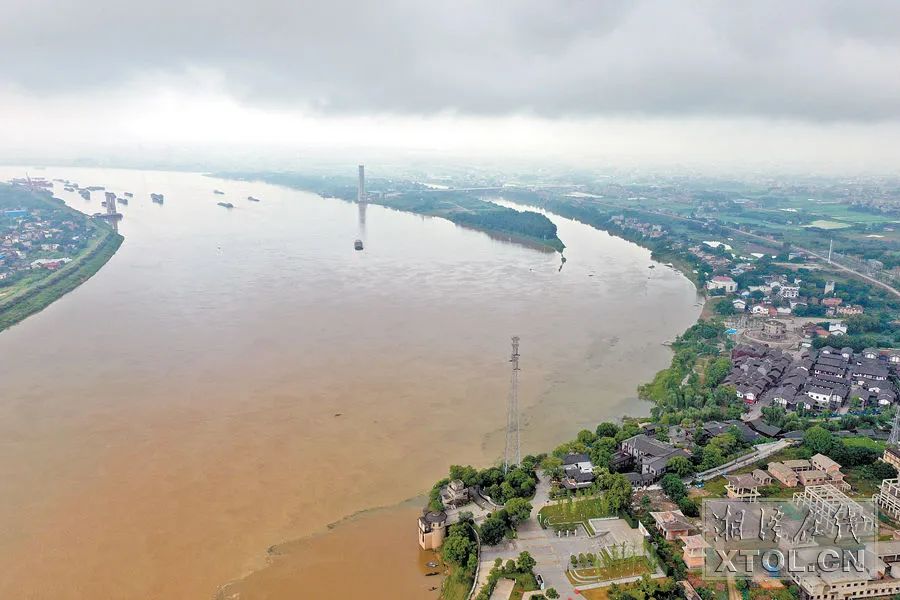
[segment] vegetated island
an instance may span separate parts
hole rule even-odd
[[[0,332],[39,311],[93,276],[116,252],[124,238],[104,221],[95,219],[65,205],[62,200],[52,197],[49,191],[13,184],[0,184]]]
[[[371,179],[366,184],[377,190],[369,193],[366,201],[393,209],[423,215],[443,218],[461,226],[477,230],[512,241],[560,252],[566,247],[558,237],[556,225],[544,215],[531,211],[519,211],[480,199],[475,191],[434,189],[416,182],[401,180]],[[257,181],[314,192],[324,197],[353,201],[357,198],[357,182],[353,178],[330,176],[310,176],[292,173],[254,172],[228,172],[212,174],[214,177],[247,181]]]

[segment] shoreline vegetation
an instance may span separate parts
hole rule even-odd
[[[505,198],[570,218],[649,249],[654,260],[667,263],[689,277],[706,304],[696,322],[674,340],[670,365],[638,387],[639,397],[652,403],[650,418],[622,417],[621,423],[600,423],[595,431],[581,430],[573,440],[560,445],[547,454],[527,457],[516,470],[529,472],[535,463],[551,481],[562,479],[564,456],[585,454],[594,466],[595,482],[588,488],[574,492],[551,487],[549,498],[566,498],[563,504],[549,505],[552,510],[571,511],[574,504],[585,504],[586,514],[618,514],[630,522],[639,519],[650,532],[666,576],[680,580],[687,574],[678,547],[659,536],[649,515],[653,499],[645,493],[637,510],[628,504],[633,492],[630,483],[614,470],[612,458],[617,447],[625,439],[653,427],[657,438],[667,442],[669,427],[698,427],[707,422],[742,418],[743,402],[735,402],[736,388],[722,383],[732,367],[730,352],[735,343],[726,333],[723,316],[710,301],[705,285],[714,271],[683,243],[675,243],[663,236],[653,237],[620,226],[629,210],[595,204],[575,203],[523,190],[504,191]],[[783,456],[806,458],[819,451],[849,466],[854,487],[869,494],[875,493],[879,480],[896,476],[896,470],[876,462],[881,448],[851,449],[858,454],[865,452],[867,457],[852,459],[848,447],[872,442],[866,436],[834,441],[830,431],[839,426],[846,428],[860,422],[885,426],[891,418],[889,411],[863,417],[843,418],[839,424],[831,421],[829,412],[819,419],[806,415],[787,414],[780,408],[764,408],[763,415],[784,430],[805,430],[802,449],[782,451]],[[714,469],[747,452],[751,446],[734,426],[724,433],[707,438],[696,446],[691,458],[673,457],[661,482],[662,491],[688,518],[699,515],[698,499],[690,496],[682,480],[706,469]],[[609,598],[651,597],[668,599],[681,596],[678,590],[661,585],[653,594],[645,595],[640,588],[647,583],[646,577],[643,582],[608,587]],[[440,551],[445,562],[451,563],[455,580],[473,581],[472,547],[468,556]],[[481,484],[477,477],[464,477],[473,468],[456,465],[450,467],[450,478],[459,477],[466,484]],[[444,586],[442,600],[466,600],[453,592],[466,586]],[[461,530],[451,531],[445,542],[460,547]],[[446,479],[436,483],[428,509],[436,510],[433,500]],[[488,517],[485,524],[510,510],[506,506]],[[516,537],[515,524],[507,524],[505,537]],[[581,522],[586,520],[576,511],[569,519]],[[791,598],[790,589],[772,597]],[[530,502],[533,498],[523,494],[516,502]],[[819,437],[828,438],[816,447],[812,442]],[[634,596],[627,594],[632,587],[642,595]]]
[[[721,319],[707,318],[704,309],[693,324],[678,336],[672,345],[673,355],[669,366],[658,371],[653,379],[638,385],[639,396],[653,404],[649,421],[659,421],[662,411],[671,409],[659,388],[673,377],[682,379],[685,371],[692,372],[698,362],[714,360],[722,348],[728,348]],[[519,198],[513,195],[512,199],[585,224],[650,250],[652,260],[669,265],[687,277],[708,306],[703,283],[710,275],[692,255],[680,252],[663,243],[650,243],[647,239],[632,235],[597,215],[584,214],[575,207],[561,202],[535,201],[536,197]],[[497,466],[478,471],[469,466],[451,466],[450,477],[437,482],[430,492],[427,510],[440,510],[439,490],[452,479],[460,479],[467,484],[491,484],[486,490],[488,494],[499,493],[503,508],[494,512],[479,529],[489,526],[488,536],[482,533],[481,542],[498,543],[505,536],[515,537],[516,524],[527,517],[523,514],[511,519],[521,504],[531,509],[529,489],[507,495],[500,492],[504,476]],[[569,452],[587,452],[597,465],[607,464],[617,443],[639,432],[638,419],[624,415],[621,426],[610,423],[599,424],[597,432],[581,431],[575,441],[563,443],[550,453],[524,457],[523,465],[509,472],[521,478],[534,475],[539,467],[547,474],[561,471],[562,457]],[[442,560],[450,569],[441,589],[441,600],[467,600],[469,588],[473,585],[477,560],[476,542],[468,532],[477,525],[472,522],[469,530],[455,524],[451,529],[450,553],[441,550]],[[598,478],[596,485],[602,514],[634,519],[626,510],[632,491],[630,483],[620,474],[611,473]],[[731,387],[713,393],[724,365],[716,364],[704,378],[706,395],[720,405],[715,412],[735,416],[722,406],[734,396]],[[672,545],[659,536],[645,514],[640,518],[652,533],[660,555],[668,558],[675,568],[664,567],[669,575],[683,573],[678,562],[680,558]],[[662,597],[678,597],[677,587],[664,582],[658,589]],[[696,504],[686,499],[681,507],[693,515]],[[486,596],[493,588],[490,580],[475,600]],[[580,494],[581,502],[595,504],[595,498]],[[710,456],[711,461],[724,462],[725,457]]]
[[[459,226],[483,232],[497,238],[512,242],[562,253],[565,246],[558,236],[556,226],[544,215],[529,211],[518,211],[481,199],[471,192],[433,189],[413,182],[373,179],[368,181],[369,185],[391,191],[374,191],[368,193],[368,203],[415,214],[445,219]],[[326,178],[287,173],[247,172],[224,172],[211,174],[212,177],[244,181],[258,181],[316,193],[325,198],[336,198],[355,203],[357,195],[356,180],[332,177]]]
[[[101,223],[53,198],[40,193],[25,193],[34,201],[51,207],[55,210],[64,209],[70,217],[88,225],[98,236],[90,241],[90,245],[79,253],[69,262],[56,271],[5,296],[0,297],[0,332],[41,311],[82,284],[99,271],[112,257],[125,239],[105,223]],[[5,207],[5,203],[0,203],[0,208]]]

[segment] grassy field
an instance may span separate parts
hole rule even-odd
[[[542,523],[550,527],[562,525],[574,525],[581,524],[593,535],[593,530],[588,521],[591,519],[612,516],[603,506],[600,497],[588,498],[563,500],[554,505],[546,506],[539,511],[539,518]]]
[[[843,442],[848,446],[855,447],[863,447],[872,449],[880,452],[884,451],[886,444],[884,441],[876,440],[866,437],[851,437],[849,438],[843,438]]]
[[[642,556],[635,556],[616,560],[610,560],[611,564],[589,568],[581,568],[576,570],[576,574],[583,580],[581,581],[574,579],[571,573],[567,571],[567,577],[572,584],[577,586],[580,583],[584,583],[585,579],[590,580],[591,583],[595,582],[608,581],[625,577],[639,576],[651,573],[649,565],[646,558]]]
[[[805,227],[813,227],[821,229],[825,229],[829,230],[846,228],[851,226],[851,224],[837,221],[818,219],[804,226]]]

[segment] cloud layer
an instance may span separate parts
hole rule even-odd
[[[511,0],[435,2],[397,0],[328,2],[259,0],[124,2],[120,0],[34,0],[5,6],[0,28],[0,85],[41,96],[92,93],[154,80],[162,86],[192,86],[197,80],[210,81],[241,103],[335,114],[429,115],[442,112],[490,116],[525,113],[548,117],[616,116],[785,118],[815,122],[894,120],[900,116],[900,3],[887,0],[858,3],[820,1],[694,2],[549,2],[545,0]]]

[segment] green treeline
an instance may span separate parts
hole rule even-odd
[[[491,233],[507,235],[515,240],[528,241],[562,252],[565,246],[557,235],[557,227],[544,215],[530,211],[519,211],[480,199],[474,195],[466,192],[435,190],[413,182],[374,179],[366,181],[371,188],[380,187],[387,191],[370,194],[368,202],[403,211],[446,219],[458,225]],[[345,177],[325,177],[286,173],[253,172],[249,173],[217,173],[216,177],[251,181],[255,180],[314,192],[324,197],[334,197],[349,201],[355,200],[357,195],[356,180]]]

